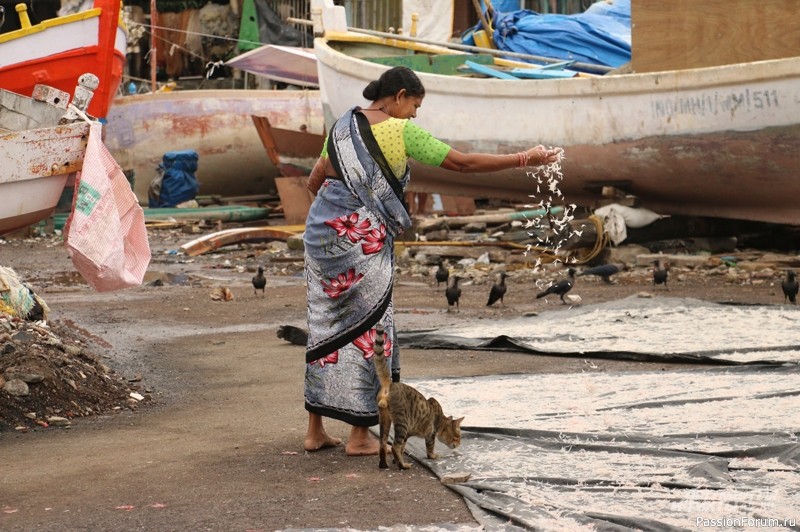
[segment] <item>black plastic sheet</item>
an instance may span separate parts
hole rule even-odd
[[[399,332],[401,346],[428,349],[516,350],[538,354],[713,364],[779,364],[800,362],[800,310],[797,306],[775,305],[734,306],[689,299],[664,297],[647,298],[631,297],[602,304],[573,306],[532,316],[503,321],[483,320],[435,329]]]

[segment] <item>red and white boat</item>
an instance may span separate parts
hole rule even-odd
[[[0,88],[30,97],[36,84],[43,84],[72,94],[75,89],[75,82],[83,73],[92,73],[102,80],[87,111],[94,117],[105,118],[120,83],[126,59],[127,32],[120,18],[121,0],[95,0],[92,9],[46,20],[38,24],[31,24],[23,3],[17,5],[17,14],[20,18],[20,29],[0,34]],[[6,13],[6,17],[16,16],[12,13]]]
[[[12,232],[43,220],[53,212],[68,181],[82,168],[89,135],[89,124],[68,109],[70,94],[41,85],[33,91],[33,98],[0,89],[0,178],[0,235]],[[84,91],[81,98],[74,98],[72,103],[80,112],[85,112],[88,93]],[[94,79],[90,86],[96,85],[98,80]],[[83,88],[89,87],[82,83]]]

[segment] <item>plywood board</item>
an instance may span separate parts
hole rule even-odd
[[[796,56],[800,47],[800,19],[797,15],[798,0],[770,0],[748,1],[714,0],[632,0],[631,12],[632,24],[632,66],[635,73],[706,67]]]
[[[287,224],[304,224],[306,220],[313,198],[312,194],[306,187],[307,177],[303,176],[301,177],[283,177],[275,178],[276,187],[283,207],[284,217]]]

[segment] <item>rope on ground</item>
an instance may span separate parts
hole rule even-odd
[[[594,224],[597,237],[594,246],[583,256],[575,255],[576,260],[575,264],[585,264],[596,258],[608,246],[610,239],[608,233],[605,231],[603,221],[599,216],[592,214],[587,218]]]

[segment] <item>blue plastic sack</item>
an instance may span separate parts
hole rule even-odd
[[[163,156],[162,160],[157,169],[157,175],[151,183],[149,194],[149,208],[174,207],[181,203],[194,199],[199,191],[199,182],[195,176],[198,166],[198,153],[194,150],[167,151]]]

